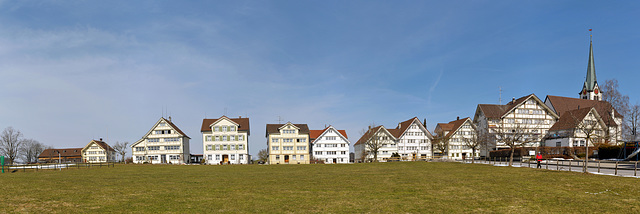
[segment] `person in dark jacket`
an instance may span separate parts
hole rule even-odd
[[[537,165],[536,168],[541,168],[541,163],[542,157],[541,153],[538,152],[536,156]]]

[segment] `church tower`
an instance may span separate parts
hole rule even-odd
[[[602,96],[601,92],[597,83],[596,77],[594,60],[593,51],[593,44],[591,39],[590,43],[590,47],[588,64],[587,71],[586,79],[583,85],[582,89],[579,93],[579,98],[583,99],[596,100],[602,100]]]

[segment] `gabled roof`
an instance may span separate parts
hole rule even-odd
[[[150,135],[155,128],[162,122],[163,122],[167,123],[170,127],[176,131],[181,135],[190,139],[192,139],[188,136],[173,123],[169,120],[168,120],[163,117],[161,117],[152,127],[141,139],[130,145],[131,148],[135,147],[138,144],[144,140],[146,136]]]
[[[60,154],[60,157],[81,157],[81,152],[84,148],[67,148],[65,149],[46,149],[40,154],[39,154],[38,158],[43,158],[58,157],[58,154]]]
[[[545,103],[549,102],[553,110],[561,117],[567,112],[572,110],[593,107],[598,113],[607,126],[617,126],[617,125],[611,116],[611,112],[613,111],[616,118],[624,118],[619,112],[615,110],[609,102],[603,101],[583,99],[574,98],[557,96],[547,95]]]
[[[597,118],[598,122],[604,125],[604,123],[601,118],[593,106],[588,108],[584,108],[567,111],[548,131],[554,131],[572,129],[577,128],[578,124],[582,122],[589,113],[589,112],[593,112],[595,117]]]
[[[367,131],[353,146],[365,143],[373,136],[377,133],[381,131],[385,132],[395,140],[396,138],[392,132],[397,132],[397,130],[395,129],[386,129],[384,126],[380,125],[381,126],[374,127],[368,130]]]
[[[82,147],[82,151],[86,150],[88,147],[94,143],[106,151],[114,151],[115,153],[115,150],[106,143],[100,140],[92,140],[91,142],[87,144],[83,149]]]
[[[292,125],[298,128],[299,129],[298,133],[303,134],[309,134],[310,132],[307,124],[293,124],[289,122],[285,124],[266,124],[266,134],[269,135],[267,134],[279,133],[280,128],[281,128],[287,125]]]
[[[215,119],[203,119],[202,127],[201,128],[201,132],[211,131],[211,126],[221,120],[226,119],[230,120],[238,125],[238,131],[245,131],[249,132],[250,128],[249,118],[229,118],[225,116]]]
[[[418,121],[417,122],[421,129],[422,129],[427,132],[427,137],[433,138],[430,132],[426,129],[424,125],[417,117],[414,117],[410,119],[399,123],[396,129],[389,129],[387,130],[395,136],[393,137],[399,138],[402,136],[411,125],[414,121]]]
[[[486,118],[491,119],[500,119],[507,115],[513,111],[519,106],[523,104],[526,101],[530,99],[534,99],[544,108],[550,113],[557,117],[556,113],[547,106],[534,94],[532,94],[515,99],[504,105],[486,104],[478,104],[478,111],[483,112]]]
[[[347,138],[347,135],[345,130],[338,130],[333,127],[334,126],[330,126],[322,130],[310,130],[310,132],[309,137],[312,144],[318,139],[322,137],[324,133],[326,133],[327,130],[332,129],[338,132],[345,141],[349,142]]]
[[[445,124],[446,123],[438,123],[438,125],[442,130],[442,132],[448,131],[446,137],[450,137],[467,121],[469,121],[469,124],[473,126],[475,126],[471,120],[470,117],[466,117],[461,119],[455,120]]]

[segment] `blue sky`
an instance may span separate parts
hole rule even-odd
[[[278,122],[279,115],[285,122],[308,123],[311,129],[322,129],[327,123],[346,130],[352,143],[357,141],[363,128],[372,123],[393,127],[398,123],[413,117],[426,118],[428,129],[432,131],[436,123],[452,121],[457,117],[473,117],[477,103],[498,103],[500,86],[504,101],[534,93],[542,99],[547,95],[577,97],[585,77],[589,43],[589,28],[593,28],[597,80],[618,79],[621,93],[630,95],[632,104],[639,102],[637,81],[640,77],[637,61],[640,57],[640,3],[632,1],[290,1],[0,1],[0,89],[0,129],[11,126],[22,131],[24,136],[55,147],[82,147],[92,139],[105,138],[111,144],[120,141],[134,142],[141,138],[162,115],[163,109],[170,113],[174,122],[191,137],[191,153],[202,153],[200,128],[203,117],[218,118],[226,112],[229,117],[245,116],[251,118],[250,154],[266,147],[265,124]]]

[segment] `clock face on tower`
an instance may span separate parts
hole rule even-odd
[[[600,92],[598,91],[600,90],[596,89],[594,90],[595,94],[598,94]]]
[[[583,94],[586,95],[586,89],[583,89]]]

